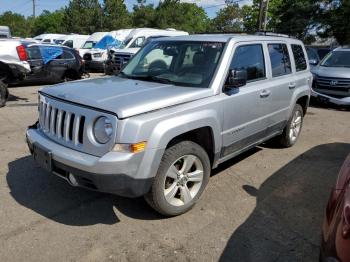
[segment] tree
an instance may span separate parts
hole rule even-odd
[[[233,32],[242,31],[243,29],[243,18],[242,11],[238,4],[231,0],[230,1],[226,0],[227,5],[218,12],[216,17],[214,18],[212,22],[213,28],[215,31],[224,32]]]
[[[105,30],[110,31],[125,28],[129,28],[131,25],[131,18],[126,6],[124,2],[124,0],[104,0],[103,12],[104,16],[103,22],[103,26]]]
[[[318,19],[319,25],[317,29],[318,33],[321,37],[335,37],[339,44],[342,45],[350,44],[350,1],[342,0],[344,1],[334,0],[328,0],[320,11]]]
[[[155,21],[154,25],[159,28],[174,28],[186,31],[190,33],[196,33],[205,32],[208,28],[210,21],[204,9],[195,4],[187,3],[180,3],[180,0],[165,0],[160,2],[158,6],[155,10]]]
[[[146,1],[142,0],[138,0],[138,5],[134,5],[133,7],[132,20],[132,25],[135,27],[152,27],[154,26],[155,12],[154,6],[151,4],[145,5]]]
[[[25,17],[19,14],[10,12],[11,11],[7,11],[0,16],[0,24],[3,25],[9,26],[11,30],[13,36],[29,36],[30,32],[30,29],[27,24]]]
[[[100,5],[98,0],[71,0],[65,10],[65,14],[64,19],[68,30],[72,33],[89,34],[93,33],[102,29],[103,25],[103,11]]]
[[[64,22],[65,13],[64,9],[62,9],[51,13],[50,11],[44,10],[41,15],[36,18],[33,20],[32,31],[33,35],[38,35],[44,33],[65,33],[67,32],[67,28],[65,26],[65,20]]]

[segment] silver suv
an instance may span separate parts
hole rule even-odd
[[[314,81],[312,91],[312,96],[323,102],[329,102],[337,105],[350,106],[350,47],[348,48],[338,48],[329,53],[320,63],[317,67],[312,68],[312,72],[314,76]]]
[[[295,144],[300,134],[304,116],[307,110],[310,96],[312,79],[303,43],[295,39],[280,37],[228,35],[195,35],[159,39],[145,46],[130,61],[118,76],[61,84],[40,90],[39,103],[39,121],[28,129],[26,134],[29,148],[37,162],[48,170],[65,179],[72,185],[129,197],[145,196],[148,203],[159,212],[168,216],[178,215],[189,210],[200,197],[209,180],[211,170],[223,162],[274,137],[282,146],[289,147]]]

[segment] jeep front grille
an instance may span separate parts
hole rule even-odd
[[[41,132],[51,140],[66,147],[95,156],[102,156],[111,150],[115,143],[114,138],[105,144],[98,144],[94,138],[93,131],[93,125],[98,118],[102,116],[108,117],[111,121],[113,128],[113,132],[112,137],[116,137],[117,123],[117,117],[114,115],[94,109],[50,97],[40,94],[39,105],[39,128]]]
[[[65,111],[61,109],[57,108],[53,106],[48,103],[40,102],[39,107],[39,122],[42,129],[45,132],[49,135],[63,140],[67,143],[72,143],[76,146],[83,143],[83,136],[85,120],[85,116],[75,114],[75,113]]]

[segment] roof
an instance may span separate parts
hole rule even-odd
[[[264,36],[256,35],[234,34],[201,34],[199,35],[191,35],[185,36],[169,37],[160,39],[160,41],[168,40],[189,41],[200,41],[221,42],[227,42],[231,39],[234,39],[238,41],[277,41],[296,42],[300,43],[301,41],[293,38],[277,36]]]

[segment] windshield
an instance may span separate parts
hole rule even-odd
[[[126,47],[130,42],[133,38],[130,38],[125,40],[120,44],[119,48],[122,49]]]
[[[92,49],[96,43],[97,42],[91,41],[86,41],[82,48],[83,49]]]
[[[55,40],[55,43],[59,45],[60,45],[66,40]]]
[[[120,76],[128,78],[149,81],[167,83],[177,85],[195,87],[208,87],[223,51],[225,43],[207,42],[172,41],[167,42],[163,41],[156,41],[150,43],[140,50],[130,61],[122,71]]]
[[[328,67],[350,67],[350,51],[333,51],[327,55],[321,63],[321,66]]]

